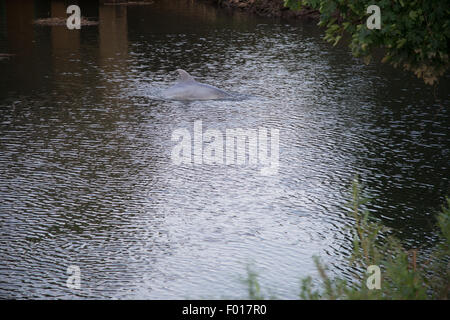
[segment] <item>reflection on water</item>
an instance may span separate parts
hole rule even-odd
[[[33,18],[60,15],[64,10],[64,2],[0,1],[0,52],[16,53],[12,59],[0,61],[0,171],[0,296],[4,298],[26,297],[153,298],[245,298],[245,284],[241,283],[246,265],[253,262],[263,284],[279,298],[297,298],[300,277],[314,273],[311,256],[315,253],[336,267],[332,272],[345,274],[341,262],[349,247],[348,235],[340,230],[348,222],[344,207],[348,199],[348,187],[352,177],[359,173],[374,200],[370,209],[410,246],[429,245],[433,240],[431,214],[449,190],[449,79],[444,79],[437,93],[440,103],[435,103],[433,93],[417,80],[380,64],[364,65],[352,58],[346,48],[333,48],[321,40],[321,33],[314,25],[262,19],[219,10],[207,4],[190,1],[159,1],[147,6],[117,6],[80,3],[83,15],[99,17],[100,25],[70,31],[62,27],[32,26]],[[278,176],[263,176],[251,166],[176,166],[171,162],[172,132],[179,127],[192,131],[195,120],[202,120],[204,130],[263,127],[280,129],[280,166]],[[151,99],[153,93],[172,84],[176,68],[184,68],[202,82],[252,97],[241,101],[207,101],[188,104]],[[66,287],[68,265],[81,267],[81,290],[73,290]]]

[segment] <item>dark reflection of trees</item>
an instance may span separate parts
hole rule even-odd
[[[66,54],[72,51],[78,51],[80,42],[80,35],[88,34],[97,28],[84,28],[80,31],[76,30],[70,31],[63,27],[35,26],[32,21],[39,18],[56,17],[67,17],[66,11],[69,1],[45,0],[41,1],[25,0],[20,1],[6,0],[1,0],[1,13],[5,18],[0,22],[4,25],[1,29],[6,43],[1,45],[7,53],[16,55],[1,64],[9,78],[0,77],[0,94],[12,90],[19,94],[25,94],[31,90],[41,89],[51,83],[47,80],[55,74],[49,66],[52,62],[52,50],[67,50]],[[83,16],[98,17],[98,1],[84,1],[71,1],[70,4],[80,4]]]
[[[441,89],[435,101],[431,87],[423,85],[421,81],[386,67],[382,67],[381,74],[385,76],[394,75],[394,80],[381,81],[374,91],[372,98],[374,105],[371,111],[373,117],[368,132],[367,150],[360,162],[362,167],[372,168],[367,183],[371,189],[377,190],[377,197],[375,201],[377,214],[383,217],[386,224],[396,229],[401,237],[413,239],[419,244],[424,243],[434,228],[434,216],[446,196],[450,196],[450,133],[449,129],[450,113],[446,106],[450,105],[448,91]],[[449,78],[441,80],[441,86],[449,88]]]
[[[34,1],[30,0],[21,1],[7,0],[2,3],[5,10],[6,21],[7,53],[16,55],[7,61],[2,62],[2,69],[12,75],[7,79],[2,75],[0,79],[0,83],[2,87],[11,88],[10,83],[17,87],[23,87],[25,88],[32,87],[35,81],[39,81],[42,77],[39,73],[42,69],[40,65],[34,64],[30,57],[36,48],[35,39],[32,22],[34,18]]]
[[[155,1],[155,5],[147,6],[132,6],[128,8],[128,16],[129,38],[130,42],[138,42],[150,45],[136,48],[136,52],[143,53],[151,71],[156,72],[163,70],[167,72],[182,67],[189,69],[194,68],[201,72],[205,70],[205,66],[213,62],[221,65],[223,71],[229,66],[228,62],[239,46],[243,45],[238,36],[239,32],[252,32],[257,24],[267,21],[246,15],[235,14],[231,15],[226,11],[220,10],[208,3],[178,0],[180,1]],[[251,45],[252,38],[246,37],[247,45]],[[257,36],[252,39],[256,40]]]

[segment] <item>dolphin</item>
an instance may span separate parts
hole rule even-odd
[[[179,77],[178,81],[174,85],[163,91],[164,98],[174,100],[180,100],[184,101],[189,100],[204,100],[223,99],[231,96],[230,94],[213,86],[197,82],[194,78],[185,71],[181,69],[177,69],[176,72],[178,72]]]

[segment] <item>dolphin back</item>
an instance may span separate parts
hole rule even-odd
[[[230,97],[230,94],[220,89],[210,85],[201,83],[195,81],[193,77],[183,70],[179,69],[177,71],[179,74],[179,81],[174,85],[163,92],[163,96],[168,99],[175,100],[208,100],[221,99],[225,98]]]

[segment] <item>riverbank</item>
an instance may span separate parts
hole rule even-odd
[[[308,7],[305,7],[298,11],[292,10],[284,6],[284,0],[202,0],[211,2],[223,7],[245,11],[261,16],[270,17],[275,17],[293,19],[303,19],[318,20],[321,14],[316,10],[312,9]]]

